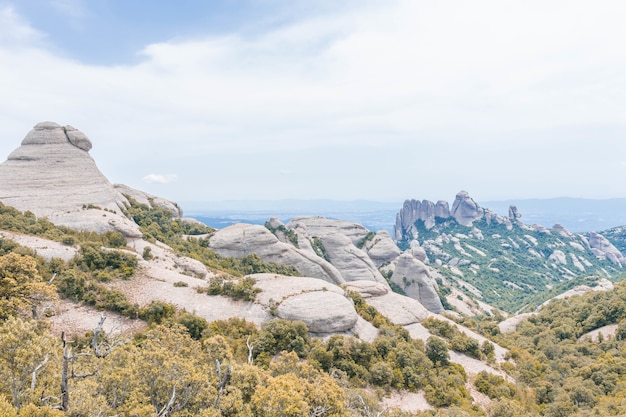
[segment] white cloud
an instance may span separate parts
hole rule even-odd
[[[16,12],[14,8],[8,5],[4,5],[0,4],[0,46],[4,49],[13,49],[14,53],[17,47],[21,47],[27,44],[39,44],[46,36],[31,26]]]
[[[150,184],[168,184],[173,182],[177,180],[178,176],[174,174],[148,174],[142,178],[143,181]]]
[[[40,45],[42,36],[10,8],[0,9],[0,62],[12,64],[0,66],[0,151],[10,152],[31,125],[46,119],[72,125],[84,131],[95,144],[91,154],[124,182],[122,167],[158,158],[186,162],[191,156],[203,165],[191,167],[182,162],[172,170],[207,170],[205,177],[221,175],[211,169],[214,158],[231,159],[234,167],[243,153],[269,152],[278,160],[286,151],[318,149],[345,153],[339,174],[348,176],[376,165],[379,175],[394,171],[394,177],[382,182],[400,187],[397,171],[389,168],[402,163],[409,172],[419,171],[424,159],[456,162],[425,165],[442,171],[434,180],[458,181],[463,189],[467,164],[487,166],[494,160],[507,160],[506,167],[527,177],[530,191],[551,174],[542,166],[540,177],[530,169],[535,154],[568,146],[567,155],[583,157],[598,145],[595,136],[580,138],[573,148],[567,135],[538,135],[533,132],[590,126],[618,127],[626,125],[626,51],[622,44],[626,36],[626,3],[620,1],[590,2],[580,0],[505,2],[497,0],[436,2],[402,0],[382,2],[355,2],[356,6],[280,27],[254,37],[236,34],[154,43],[140,51],[141,63],[108,67],[88,65],[56,55]],[[397,155],[371,161],[354,161],[348,149],[365,147],[397,148]],[[341,196],[323,181],[324,164],[323,160],[311,187]],[[625,141],[612,144],[610,158],[626,151]],[[600,162],[586,161],[587,172],[602,172]],[[353,193],[376,192],[363,185],[353,187]],[[162,182],[168,178],[152,174],[145,181]],[[258,187],[236,190],[243,193],[258,192]],[[564,166],[554,162],[554,178]],[[250,164],[268,164],[263,160],[250,160]],[[508,186],[503,180],[498,189]]]

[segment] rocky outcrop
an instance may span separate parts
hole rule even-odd
[[[458,223],[464,226],[471,226],[473,222],[483,217],[484,211],[469,195],[466,191],[461,191],[457,194],[451,210],[451,216],[455,218]]]
[[[396,216],[396,223],[394,229],[394,240],[399,241],[407,241],[418,238],[418,232],[415,223],[421,221],[426,229],[432,229],[438,222],[452,219],[462,226],[472,226],[474,222],[484,218],[489,225],[493,222],[506,225],[510,230],[512,222],[520,223],[521,214],[514,205],[509,210],[509,217],[500,216],[487,209],[480,207],[470,196],[466,191],[460,191],[456,196],[451,209],[449,209],[447,201],[439,200],[436,204],[426,200],[421,201],[415,200],[406,200],[401,210]]]
[[[331,263],[340,273],[344,282],[356,280],[372,280],[386,284],[386,281],[366,252],[356,247],[365,244],[364,240],[370,231],[361,225],[355,223],[318,217],[302,217],[293,219],[285,226],[298,236],[298,244],[301,250],[309,252],[311,255],[315,254]]]
[[[372,239],[365,242],[362,249],[363,249],[378,268],[383,264],[387,264],[396,259],[402,252],[391,238],[389,234],[386,230],[381,230],[376,233]]]
[[[391,281],[400,287],[407,296],[417,300],[430,311],[436,313],[441,313],[444,309],[436,289],[437,285],[430,268],[409,253],[404,253],[396,261],[396,265],[392,276]]]
[[[620,251],[603,236],[595,232],[590,232],[588,242],[591,248],[591,251],[600,259],[606,259],[615,265],[621,267],[626,264],[624,257]]]
[[[345,289],[359,292],[368,304],[372,306],[396,325],[406,326],[412,324],[419,323],[429,316],[429,312],[421,303],[414,299],[393,292],[383,286],[374,284],[366,281],[354,281],[345,285]]]
[[[281,241],[265,227],[259,225],[235,224],[216,232],[209,240],[209,247],[216,252],[224,256],[231,256],[240,258],[249,254],[255,253],[265,261],[285,264],[295,267],[300,273],[306,276],[318,278],[338,285],[344,283],[345,279],[335,266],[315,254],[312,249],[308,250],[302,250],[290,244]]]
[[[257,302],[280,318],[296,321],[302,321],[306,324],[310,332],[321,334],[346,332],[351,330],[355,325],[358,319],[353,303],[345,294],[344,290],[335,285],[318,279],[302,277],[289,277],[272,274],[257,274],[252,276],[257,282],[255,286],[263,291],[257,297]]]
[[[172,213],[173,218],[181,218],[183,215],[183,211],[175,202],[156,196],[147,193],[122,184],[114,184],[113,186],[116,191],[126,198],[129,197],[136,201],[137,203],[146,205],[150,207],[159,208],[168,211]]]
[[[54,223],[75,229],[99,232],[118,231],[130,238],[137,238],[142,236],[137,225],[123,214],[123,210],[128,203],[124,193],[143,201],[151,198],[155,204],[166,206],[174,212],[172,208],[175,204],[123,186],[113,186],[99,170],[88,152],[92,148],[92,144],[85,134],[71,126],[64,127],[52,122],[43,122],[36,125],[26,136],[19,147],[9,155],[7,160],[0,165],[0,202],[16,208],[21,211],[30,211],[39,217],[46,217]],[[177,210],[175,214],[180,217],[181,212]]]
[[[436,218],[440,218],[444,219],[450,217],[450,210],[447,202],[442,200],[439,201],[435,204],[427,200],[420,201],[416,200],[406,200],[401,211],[396,215],[396,223],[394,237],[397,241],[402,240],[403,235],[406,234],[415,237],[417,232],[415,228],[414,223],[419,220],[425,223],[426,228],[430,228],[435,225]]]
[[[509,208],[509,210],[508,215],[510,220],[514,222],[520,220],[522,216],[521,212],[518,210],[517,206],[513,205],[512,204]]]

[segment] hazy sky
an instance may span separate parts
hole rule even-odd
[[[408,198],[453,200],[457,191],[465,189],[477,200],[567,196],[597,198],[626,197],[626,3],[622,0],[481,1],[359,0],[179,0],[0,0],[0,161],[6,157],[37,122],[49,120],[81,129],[93,142],[92,156],[111,182],[120,182],[176,201],[246,199],[318,199],[401,201]]]

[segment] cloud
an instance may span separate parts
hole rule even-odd
[[[434,181],[455,180],[465,189],[467,165],[490,167],[493,161],[508,161],[495,165],[526,176],[531,190],[547,178],[559,178],[566,167],[557,158],[537,174],[529,167],[541,148],[580,157],[589,172],[602,172],[602,165],[582,160],[598,144],[593,132],[571,145],[569,132],[583,126],[622,127],[626,122],[626,51],[621,44],[626,37],[626,3],[617,0],[595,3],[579,0],[544,1],[530,0],[516,5],[498,0],[433,2],[408,0],[355,2],[334,11],[308,16],[250,35],[243,32],[155,42],[138,51],[139,62],[122,65],[90,65],[57,54],[41,45],[42,35],[9,7],[0,9],[0,61],[12,64],[0,66],[0,150],[8,153],[27,128],[44,119],[73,125],[85,132],[95,145],[91,153],[105,171],[134,178],[128,167],[150,160],[188,161],[190,156],[203,163],[193,168],[207,177],[221,173],[210,169],[217,157],[237,168],[242,154],[269,153],[276,161],[292,150],[291,158],[306,158],[308,151],[343,152],[334,175],[347,177],[375,166],[379,173],[395,172],[385,183],[400,189],[398,164],[412,173],[427,165],[433,171],[423,173]],[[385,159],[355,160],[349,149],[386,148]],[[607,162],[626,151],[625,141],[611,143]],[[174,179],[151,173],[143,180],[161,184]],[[319,181],[319,193],[330,192],[333,182]],[[373,192],[364,184],[353,187],[354,194]],[[250,188],[242,180],[241,193],[259,192]],[[249,159],[251,164],[265,165],[267,161]],[[326,167],[320,158],[320,177]],[[508,183],[491,184],[502,190]]]
[[[143,181],[150,184],[168,184],[173,182],[177,180],[178,176],[174,174],[148,174],[142,178]]]
[[[45,38],[45,34],[37,30],[30,25],[20,16],[12,6],[0,4],[0,45],[2,49],[10,49],[14,52],[19,47],[26,45],[40,45],[41,41]]]

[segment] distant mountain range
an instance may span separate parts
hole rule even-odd
[[[348,201],[326,200],[277,200],[273,201],[263,200],[232,200],[217,202],[180,202],[186,215],[197,219],[212,227],[220,229],[236,223],[262,224],[271,217],[276,217],[285,222],[294,217],[314,215],[345,220],[361,224],[371,230],[386,230],[392,233],[398,210],[403,202],[381,202],[364,200]],[[489,208],[497,214],[507,215],[509,207],[514,204],[522,215],[522,221],[527,225],[538,224],[549,228],[558,222],[570,231],[580,233],[594,231],[601,231],[626,224],[626,198],[604,199],[593,199],[562,197],[561,198],[541,199],[502,200],[478,202],[481,206]]]

